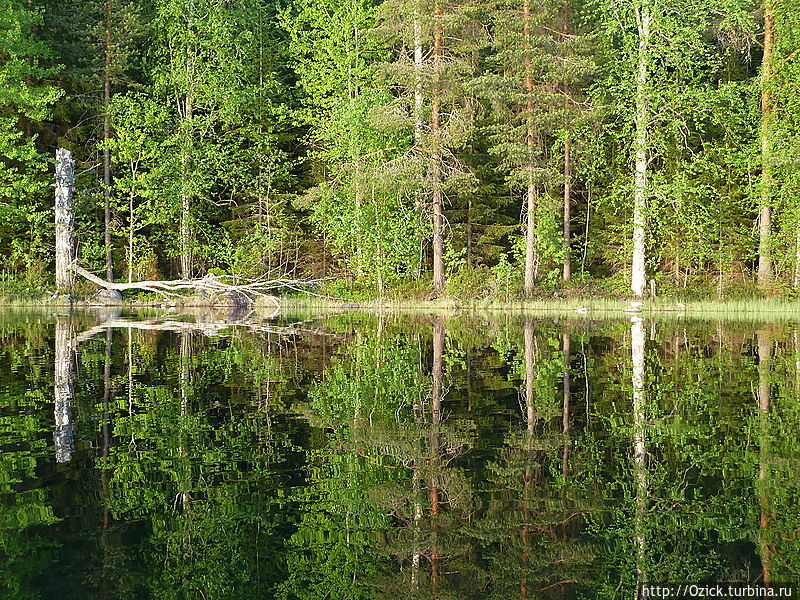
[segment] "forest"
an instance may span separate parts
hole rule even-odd
[[[0,548],[4,556],[0,576],[5,599],[76,599],[185,598],[299,600],[533,600],[634,598],[636,581],[741,581],[758,583],[795,581],[800,567],[797,460],[799,449],[800,331],[792,322],[647,320],[588,322],[526,316],[483,319],[463,310],[459,318],[409,318],[387,314],[346,313],[319,323],[322,334],[291,334],[307,322],[275,324],[271,333],[230,329],[204,336],[201,322],[180,322],[179,333],[134,319],[101,324],[86,314],[51,319],[6,312],[0,320],[0,400],[5,411],[0,426],[6,450],[0,456]]]
[[[355,298],[467,298],[567,296],[724,298],[796,295],[800,285],[800,5],[794,0],[200,0],[0,0],[0,248],[3,286],[30,289],[53,286],[53,168],[56,148],[68,148],[77,161],[74,200],[79,263],[110,282],[229,275],[251,280],[280,273],[303,279],[325,279],[325,294]]]

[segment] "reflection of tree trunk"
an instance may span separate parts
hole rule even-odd
[[[758,358],[758,400],[760,439],[758,485],[758,496],[760,508],[760,524],[758,542],[762,566],[763,583],[768,585],[771,581],[771,550],[768,539],[768,534],[771,518],[769,506],[768,483],[769,422],[770,402],[770,376],[772,353],[772,339],[770,334],[766,329],[758,332],[757,336]]]
[[[54,379],[54,407],[55,421],[54,442],[56,463],[70,462],[74,451],[74,426],[72,420],[72,406],[74,387],[74,362],[72,349],[73,329],[73,324],[70,317],[58,317],[55,326]]]
[[[570,383],[571,383],[569,366],[571,338],[569,332],[562,334],[562,341],[564,357],[563,386],[562,428],[564,436],[562,464],[562,475],[566,478],[568,471],[569,450],[570,412],[570,404],[571,400],[570,389]]]
[[[103,401],[102,424],[102,457],[106,460],[109,455],[111,442],[110,423],[111,372],[113,329],[107,329],[106,336],[103,376]],[[107,566],[109,555],[109,546],[108,535],[110,524],[110,516],[108,504],[108,484],[110,473],[105,463],[100,473],[103,504],[101,534],[101,547],[103,551],[103,577],[104,597],[106,596]]]
[[[422,504],[419,499],[421,491],[421,485],[419,473],[419,468],[414,468],[412,475],[413,505],[413,535],[414,545],[412,557],[411,574],[411,588],[414,592],[418,591],[419,583],[419,571],[421,554],[420,543],[420,521],[423,515]]]
[[[535,357],[535,345],[533,324],[530,320],[526,320],[524,327],[525,392],[526,415],[525,415],[527,435],[524,455],[526,459],[523,474],[523,494],[522,505],[523,523],[520,533],[522,548],[522,564],[527,564],[530,559],[529,526],[531,514],[529,503],[532,484],[533,472],[530,462],[533,447],[534,425],[535,416],[534,405]],[[527,577],[523,574],[520,584],[520,593],[522,597],[527,597],[528,589]]]
[[[634,537],[636,552],[636,575],[638,584],[645,583],[646,539],[645,532],[647,505],[647,454],[645,434],[646,430],[645,391],[645,333],[644,322],[641,317],[635,316],[631,318],[631,343],[634,433],[633,437],[634,447],[634,474],[636,487]]]
[[[535,359],[535,344],[533,324],[530,320],[526,320],[524,331],[525,378],[526,421],[529,435],[529,439],[532,435],[535,415],[534,406]]]
[[[420,524],[423,514],[423,506],[420,499],[421,495],[421,480],[419,468],[421,466],[414,460],[412,478],[414,522],[414,545],[412,557],[412,563],[411,584],[412,590],[417,591],[419,584],[419,570],[422,553],[420,546]],[[423,412],[421,399],[419,393],[413,397],[413,411],[415,423],[419,425],[423,419]],[[416,340],[419,359],[418,370],[418,377],[423,378],[422,353],[422,344],[421,337],[418,335]]]
[[[188,417],[191,392],[191,364],[193,353],[193,336],[188,333],[183,333],[180,337],[180,353],[179,358],[180,380],[180,413],[182,422],[181,427],[182,434],[179,449],[179,455],[183,462],[186,458],[188,454],[185,436],[183,432]],[[185,489],[189,484],[190,473],[186,472],[183,482],[179,482],[182,489],[179,493],[181,504],[184,511],[188,510],[190,499],[190,493]]]
[[[440,571],[440,560],[438,542],[438,517],[440,510],[440,493],[437,479],[438,465],[440,454],[440,427],[442,420],[443,375],[443,358],[446,332],[442,319],[437,319],[434,324],[433,339],[432,394],[432,426],[430,444],[431,459],[430,496],[430,506],[432,523],[431,560],[431,581],[434,589],[438,586]]]

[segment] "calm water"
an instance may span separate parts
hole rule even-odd
[[[631,598],[636,581],[797,581],[800,570],[800,342],[796,324],[630,319],[605,320],[504,317],[427,318],[357,314],[264,321],[224,328],[210,316],[148,320],[123,318],[7,313],[0,317],[0,598],[81,599],[392,599]]]

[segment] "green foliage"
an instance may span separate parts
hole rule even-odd
[[[753,226],[761,199],[760,94],[769,98],[771,239],[776,277],[771,292],[787,296],[796,293],[799,213],[798,7],[790,0],[775,0],[774,70],[761,90],[759,39],[763,9],[743,0],[606,0],[578,1],[262,0],[75,0],[71,2],[4,0],[0,2],[0,253],[7,259],[3,271],[26,276],[31,286],[45,286],[51,277],[53,228],[49,160],[57,146],[69,147],[78,162],[75,207],[80,261],[98,271],[105,261],[104,205],[110,193],[111,261],[118,278],[172,277],[185,269],[198,276],[216,268],[248,278],[282,275],[341,278],[363,297],[386,297],[406,288],[415,295],[430,279],[433,202],[441,193],[451,295],[519,297],[521,279],[507,270],[524,268],[521,233],[529,190],[534,198],[534,267],[539,294],[575,294],[579,290],[559,278],[564,258],[571,257],[573,277],[614,294],[625,294],[631,246],[632,157],[639,49],[637,15],[646,4],[653,16],[651,41],[643,53],[648,84],[638,92],[648,108],[647,269],[660,294],[704,297],[751,296],[759,242]],[[570,147],[571,247],[562,240],[566,147]],[[103,181],[104,152],[111,152],[110,187]],[[502,271],[476,287],[471,282],[496,267]]]

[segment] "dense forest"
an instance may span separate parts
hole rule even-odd
[[[327,294],[356,297],[515,297],[559,294],[729,296],[794,294],[800,285],[800,8],[794,0],[127,0],[0,0],[0,241],[4,282],[33,287],[50,285],[53,259],[53,158],[56,147],[69,148],[78,162],[75,201],[79,261],[87,269],[116,281],[225,274],[255,278],[278,272],[309,279],[329,276]]]

